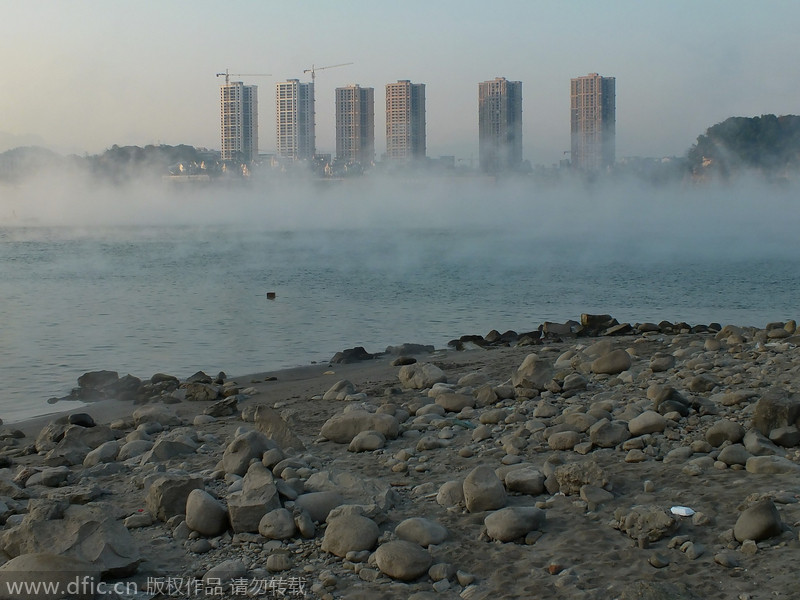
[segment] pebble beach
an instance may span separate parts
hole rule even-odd
[[[185,379],[162,373],[144,377],[105,371],[85,373],[70,397],[87,403],[81,408],[2,427],[0,434],[0,598],[60,598],[12,589],[15,581],[50,581],[65,588],[72,581],[91,581],[95,587],[72,588],[73,597],[139,599],[220,597],[421,600],[522,598],[656,600],[798,598],[795,567],[800,555],[800,366],[800,334],[792,320],[751,327],[718,324],[619,323],[609,315],[589,315],[564,323],[544,323],[535,331],[464,335],[443,349],[407,343],[373,355],[362,348],[345,349],[326,363],[282,371],[235,376],[199,373]]]

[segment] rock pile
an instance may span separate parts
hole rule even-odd
[[[764,329],[676,324],[620,324],[606,315],[584,315],[579,323],[545,324],[533,335],[499,334],[459,341],[476,351],[427,354],[418,361],[393,367],[377,358],[335,376],[320,373],[304,396],[296,387],[242,386],[224,377],[197,376],[182,382],[163,375],[137,387],[132,400],[143,403],[129,418],[98,425],[86,412],[56,419],[31,440],[6,432],[0,456],[7,466],[0,471],[0,546],[10,560],[0,573],[24,563],[35,571],[69,557],[77,571],[140,581],[178,576],[228,585],[281,578],[315,597],[452,598],[532,597],[574,598],[635,597],[654,576],[686,597],[718,597],[720,590],[765,589],[775,581],[788,586],[798,551],[800,449],[797,344],[793,323],[772,324]],[[96,372],[78,382],[87,396],[108,396],[121,379],[111,372]]]

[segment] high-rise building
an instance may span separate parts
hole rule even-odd
[[[251,162],[258,157],[258,129],[257,86],[244,85],[243,82],[229,82],[226,77],[226,83],[220,86],[221,144],[221,158],[225,161]]]
[[[585,76],[571,79],[571,161],[573,166],[585,170],[598,170],[612,166],[615,162],[615,77],[601,77],[596,72]]]
[[[390,159],[423,159],[426,154],[425,88],[425,84],[414,84],[407,80],[401,80],[396,83],[386,84],[386,141],[387,149],[386,156]]]
[[[522,164],[522,83],[518,81],[508,81],[503,76],[479,84],[479,159],[481,170],[488,172],[519,169]]]
[[[359,163],[363,165],[370,165],[374,160],[374,88],[363,88],[358,85],[335,88],[336,148],[336,159],[348,163]]]
[[[291,159],[313,159],[315,152],[314,83],[301,83],[295,78],[276,84],[276,152],[279,157]]]

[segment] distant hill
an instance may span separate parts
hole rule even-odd
[[[694,175],[699,177],[714,176],[725,178],[742,171],[755,171],[770,178],[785,178],[791,172],[800,171],[800,116],[790,115],[781,116],[763,115],[759,117],[732,117],[707,129],[705,134],[699,136],[687,155],[689,167]]]

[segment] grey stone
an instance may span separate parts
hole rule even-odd
[[[325,401],[341,401],[345,400],[347,396],[356,393],[356,388],[349,380],[339,380],[326,391],[322,399]]]
[[[717,458],[720,461],[728,465],[745,465],[747,461],[751,456],[751,455],[742,444],[732,444],[727,446],[721,450]]]
[[[581,440],[581,436],[578,432],[572,431],[562,431],[551,434],[547,439],[548,445],[552,450],[572,450],[576,444],[578,444]]]
[[[504,542],[509,542],[522,537],[531,531],[540,529],[546,520],[544,511],[535,507],[522,507],[509,507],[490,513],[484,520],[488,536],[492,539]]]
[[[605,419],[601,419],[589,428],[589,437],[591,442],[595,445],[601,448],[613,448],[630,438],[631,434],[626,423],[621,421],[609,421]]]
[[[402,540],[385,543],[379,546],[375,553],[375,561],[381,572],[395,579],[403,581],[411,581],[426,574],[432,563],[432,557],[427,551],[418,545],[407,541]]]
[[[63,593],[46,593],[47,589],[67,590],[67,586],[76,581],[92,581],[95,587],[100,581],[100,569],[92,563],[69,556],[63,556],[45,552],[20,555],[0,566],[0,586],[4,600],[59,600]],[[23,592],[15,593],[11,592],[11,586],[27,585],[38,586],[39,592],[35,595]],[[69,597],[75,600],[93,600],[95,594],[88,589],[84,594],[79,592]]]
[[[253,459],[260,460],[263,454],[268,450],[277,447],[277,444],[265,436],[262,432],[250,431],[238,436],[228,445],[223,453],[222,463],[223,469],[226,473],[231,473],[239,475],[244,475]]]
[[[335,415],[326,421],[321,430],[321,435],[327,439],[336,443],[349,444],[359,432],[371,430],[378,431],[388,439],[395,439],[399,433],[399,423],[396,417],[385,413],[372,413],[361,410],[356,410]]]
[[[554,371],[550,362],[533,353],[527,356],[518,368],[512,375],[512,383],[514,387],[530,389],[534,389],[540,391],[544,390],[553,378]]]
[[[769,436],[770,441],[780,446],[787,448],[797,446],[800,442],[800,431],[796,426],[792,425],[790,426],[774,428],[770,433]]]
[[[635,437],[642,435],[653,433],[660,433],[664,431],[666,427],[667,421],[664,416],[652,410],[648,410],[628,421],[628,428],[631,435]]]
[[[783,525],[779,514],[772,500],[764,499],[741,513],[734,527],[734,537],[740,542],[747,540],[759,541],[780,535],[783,530]]]
[[[288,423],[282,418],[278,412],[271,408],[263,405],[256,407],[254,415],[254,423],[257,430],[265,435],[277,445],[279,449],[291,449],[299,451],[305,450],[305,446],[299,438],[292,430]]]
[[[506,503],[506,493],[503,484],[492,469],[487,466],[480,466],[475,468],[468,474],[463,483],[463,494],[468,512],[478,512],[502,508]]]
[[[579,462],[574,462],[557,466],[554,471],[554,475],[559,487],[559,491],[566,495],[578,495],[582,486],[586,485],[591,485],[603,488],[608,482],[605,473],[595,461],[585,459]]]
[[[746,470],[751,473],[760,474],[800,474],[800,465],[786,458],[778,456],[754,456],[747,459],[746,464]]]
[[[224,583],[236,579],[243,578],[247,573],[247,567],[241,560],[235,559],[229,559],[213,567],[206,572],[203,577],[203,582],[209,582],[219,580]]]
[[[773,429],[796,425],[800,416],[800,398],[777,388],[767,391],[756,403],[752,421],[754,428],[767,437]]]
[[[745,430],[740,424],[733,421],[725,420],[720,420],[713,424],[707,431],[705,437],[709,444],[715,447],[719,447],[723,442],[728,441],[736,443],[742,440],[745,434]]]
[[[85,467],[90,467],[99,464],[112,462],[116,460],[120,450],[119,442],[115,440],[111,440],[102,444],[87,454],[82,465]]]
[[[447,375],[438,367],[430,363],[416,363],[408,365],[402,366],[397,374],[400,382],[403,387],[413,389],[420,389],[431,388],[435,383],[447,382]]]
[[[0,540],[4,551],[10,556],[15,557],[26,554],[50,553],[91,563],[104,575],[124,577],[135,572],[141,559],[137,545],[128,530],[115,516],[113,508],[109,505],[98,503],[90,505],[69,505],[62,512],[49,510],[46,505],[41,505],[43,512],[32,506],[27,516],[20,525],[4,531]]]
[[[471,408],[475,406],[475,397],[471,395],[454,393],[442,393],[437,396],[435,401],[437,405],[441,406],[448,412],[459,412],[465,408]]]
[[[146,505],[151,514],[162,521],[166,521],[173,516],[185,514],[187,499],[192,490],[204,488],[202,478],[186,474],[171,474],[158,477],[151,483],[146,495]]]
[[[640,505],[633,507],[629,510],[622,508],[616,510],[614,516],[617,528],[624,532],[631,538],[635,540],[643,539],[650,542],[655,542],[671,532],[675,527],[675,520],[661,508],[656,506],[644,506]]]
[[[631,367],[632,363],[631,356],[625,350],[617,349],[599,357],[592,362],[590,368],[593,373],[600,374],[617,374],[627,370]]]
[[[371,550],[377,541],[380,530],[374,521],[366,517],[354,514],[340,516],[328,522],[321,546],[322,550],[343,558],[349,551]]]
[[[352,452],[358,452],[373,451],[382,448],[386,445],[386,438],[381,432],[372,430],[366,430],[358,433],[349,443],[348,450]]]
[[[416,543],[424,547],[440,544],[445,541],[448,535],[447,529],[437,522],[421,517],[414,517],[406,519],[397,525],[395,529],[395,534],[401,539]]]
[[[186,523],[189,528],[205,536],[215,536],[220,534],[228,528],[228,516],[226,508],[216,499],[203,489],[193,489],[188,495],[185,509]]]
[[[506,488],[510,491],[535,496],[544,493],[545,489],[544,483],[545,477],[543,473],[534,467],[524,467],[522,468],[514,469],[507,472],[504,478]]]
[[[263,536],[269,539],[275,539],[282,540],[290,538],[294,536],[296,532],[296,525],[292,514],[286,508],[279,508],[266,513],[262,518],[258,527],[258,532]]]
[[[346,501],[342,495],[333,491],[321,491],[302,494],[295,500],[295,507],[306,511],[313,521],[321,523],[325,521],[328,515],[332,509],[345,503]]]

